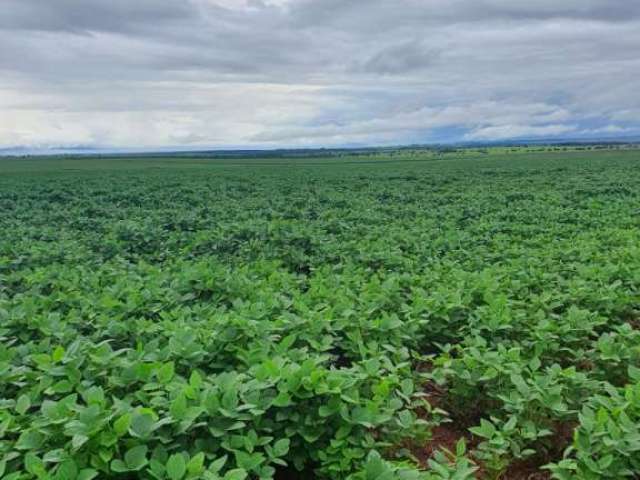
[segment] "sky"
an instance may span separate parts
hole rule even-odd
[[[380,145],[546,138],[599,138],[640,136],[640,0],[0,0],[0,149],[24,148],[260,148]]]

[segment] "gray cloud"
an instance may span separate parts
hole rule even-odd
[[[369,73],[390,74],[401,74],[421,70],[430,66],[438,55],[438,52],[432,50],[418,42],[407,42],[397,45],[393,45],[383,49],[375,54],[362,65],[362,70]]]
[[[0,17],[0,146],[87,144],[122,146],[233,146],[318,145],[436,141],[443,138],[481,139],[535,136],[635,134],[640,126],[640,96],[635,88],[640,70],[640,3],[626,0],[538,0],[530,3],[511,0],[223,0],[56,0],[4,0]]]
[[[184,20],[195,19],[195,11],[189,3],[176,1],[159,2],[154,0],[58,0],[54,1],[42,0],[3,0],[2,8],[3,12],[0,16],[0,28],[12,30],[62,31],[80,33],[95,31],[125,32],[146,24],[153,24]]]

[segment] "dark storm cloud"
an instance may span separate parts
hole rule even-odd
[[[3,0],[0,21],[0,145],[47,144],[169,145],[176,142],[203,145],[316,145],[350,143],[396,143],[438,140],[433,132],[464,131],[469,139],[507,138],[517,136],[634,134],[640,125],[640,96],[635,85],[640,71],[640,2],[617,0],[257,0]]]

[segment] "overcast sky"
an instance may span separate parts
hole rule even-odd
[[[497,140],[511,138],[637,136],[640,132],[640,0],[0,0],[0,148],[78,146],[113,147],[256,147],[408,144],[465,140]]]

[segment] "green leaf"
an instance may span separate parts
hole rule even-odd
[[[181,480],[184,476],[186,472],[186,465],[184,457],[182,454],[172,454],[167,462],[166,467],[167,474],[171,480]]]
[[[230,470],[224,475],[224,480],[244,480],[247,478],[248,474],[244,469],[240,468],[236,469]]]
[[[289,450],[290,446],[290,440],[288,439],[281,439],[277,441],[276,441],[273,447],[275,455],[279,457],[281,457],[287,454]]]
[[[85,435],[81,434],[74,434],[72,438],[72,447],[76,450],[80,449],[89,439],[89,437]]]
[[[164,384],[169,383],[172,379],[174,375],[175,368],[173,362],[169,362],[164,364],[158,369],[157,373],[157,377],[159,382]]]
[[[62,462],[67,455],[64,449],[54,449],[56,450],[51,450],[44,454],[43,459],[44,463],[58,463]]]
[[[111,462],[110,466],[111,470],[115,472],[120,473],[128,471],[128,468],[124,461],[123,461],[119,459],[115,459]]]
[[[147,460],[146,456],[149,448],[145,445],[139,445],[128,450],[125,454],[124,459],[128,469],[132,471],[136,471],[141,469],[147,464]]]
[[[57,363],[64,359],[65,352],[65,348],[61,346],[57,346],[52,355],[52,360]]]
[[[28,452],[25,456],[24,461],[24,465],[26,470],[30,473],[34,475],[39,478],[45,475],[46,471],[43,461],[36,455],[32,452]]]
[[[220,471],[225,464],[227,460],[228,456],[224,455],[223,457],[217,459],[209,465],[209,466],[208,470],[216,473]]]
[[[78,475],[77,480],[91,480],[98,476],[99,472],[98,471],[91,468],[87,468],[80,471]]]
[[[241,451],[234,452],[236,460],[236,464],[241,468],[247,471],[255,470],[265,459],[263,454],[259,453],[253,453],[251,454]]]
[[[371,376],[376,376],[379,372],[380,366],[380,362],[378,359],[374,358],[366,361],[364,365],[366,372]]]
[[[170,406],[170,412],[172,417],[178,420],[184,419],[187,414],[187,399],[183,394],[179,394],[173,401]]]
[[[78,475],[78,467],[73,459],[69,459],[61,463],[57,471],[57,477],[63,480],[75,480]]]
[[[414,384],[412,380],[410,379],[404,379],[401,383],[401,387],[402,393],[406,396],[411,396],[414,392]]]
[[[466,454],[466,442],[464,438],[465,437],[461,438],[460,439],[456,444],[456,456],[461,457]]]
[[[16,403],[15,409],[18,414],[23,415],[28,411],[31,405],[31,401],[29,396],[25,394],[22,394],[18,399]]]
[[[285,407],[291,405],[292,401],[291,396],[286,392],[282,391],[278,393],[278,394],[272,402],[272,405],[278,407]]]
[[[189,380],[189,385],[196,389],[200,389],[203,383],[202,378],[198,371],[194,370],[191,374]]]
[[[600,459],[598,463],[599,467],[603,470],[606,471],[607,468],[613,463],[614,459],[613,455],[612,454],[608,454]]]
[[[235,387],[231,387],[223,393],[222,401],[222,405],[225,410],[232,412],[235,410],[239,402],[238,397],[238,393]]]
[[[529,396],[530,389],[521,375],[513,374],[511,376],[511,380],[520,394],[525,397]]]
[[[540,359],[538,357],[534,357],[529,363],[529,368],[534,372],[540,369],[541,363]]]
[[[146,413],[143,414],[137,413],[132,416],[129,432],[132,436],[140,438],[145,438],[149,437],[153,430],[155,422],[153,418],[150,414]]]
[[[189,461],[187,465],[187,470],[190,475],[197,475],[201,473],[204,469],[204,464],[205,456],[203,452],[199,452],[199,453],[193,456]]]
[[[128,413],[126,413],[114,422],[114,431],[117,436],[121,437],[127,433],[131,425],[131,415]]]
[[[18,439],[15,448],[21,450],[38,450],[42,445],[44,441],[43,435],[38,432],[34,430],[28,430],[30,431],[23,432]]]
[[[478,427],[474,427],[468,428],[472,433],[477,436],[488,439],[492,438],[496,430],[493,424],[485,419],[481,419],[481,425]]]

